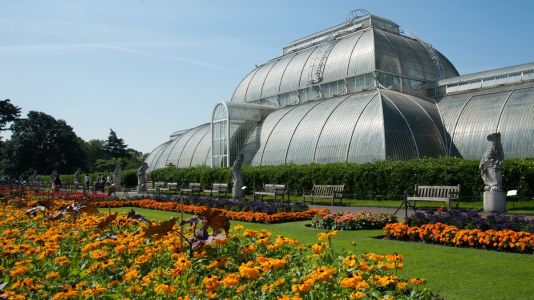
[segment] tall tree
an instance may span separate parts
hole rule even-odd
[[[115,132],[114,130],[110,129],[110,132],[107,140],[106,141],[104,146],[106,151],[109,156],[109,158],[125,158],[129,156],[129,154],[127,150],[127,145],[125,144],[123,139],[118,137]]]
[[[0,131],[3,131],[8,123],[16,120],[20,115],[20,108],[14,105],[10,102],[10,99],[6,99],[4,100],[0,100]]]
[[[104,140],[96,139],[92,139],[84,143],[84,149],[86,153],[87,157],[87,164],[90,170],[90,171],[94,171],[94,166],[96,161],[99,160],[103,159],[107,159],[108,157],[107,153],[105,149],[105,145],[106,141]]]
[[[15,120],[11,126],[12,134],[11,139],[7,144],[8,163],[4,165],[5,169],[11,174],[15,175],[31,169],[43,174],[47,174],[53,170],[56,170],[61,173],[68,173],[73,172],[79,167],[85,168],[86,160],[86,155],[81,146],[81,139],[76,136],[71,126],[67,125],[64,120],[57,120],[51,116],[41,112],[32,111],[28,113],[27,118]]]

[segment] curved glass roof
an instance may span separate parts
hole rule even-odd
[[[276,165],[290,163],[366,162],[388,158],[401,159],[408,159],[426,156],[436,156],[445,154],[444,136],[436,104],[411,96],[388,90],[374,89],[374,90],[283,108],[271,113],[260,126],[256,128],[247,141],[244,150],[246,163],[253,165]]]
[[[232,101],[241,102],[251,102],[310,87],[310,81],[313,77],[315,70],[322,67],[321,78],[321,83],[326,83],[377,71],[399,76],[410,79],[424,81],[435,81],[441,78],[458,76],[458,73],[450,61],[437,51],[433,51],[439,61],[439,68],[429,51],[421,41],[391,32],[373,27],[369,27],[359,31],[294,52],[289,53],[259,66],[247,75],[236,88],[232,97]]]
[[[452,155],[460,155],[466,159],[480,159],[483,155],[489,144],[486,138],[490,133],[501,132],[501,137],[505,158],[520,157],[534,157],[534,80],[526,83],[495,88],[485,89],[459,94],[447,95],[439,102],[438,106],[443,118],[443,122],[453,143],[448,142],[448,153]]]
[[[424,41],[401,34],[397,24],[382,18],[369,15],[296,40],[285,47],[283,55],[255,68],[237,86],[230,102],[220,102],[215,108],[211,123],[173,133],[170,140],[156,147],[146,159],[150,171],[168,166],[187,167],[212,164],[212,157],[225,156],[228,167],[242,150],[247,165],[268,165],[343,162],[367,162],[389,158],[403,160],[428,156],[459,155],[467,159],[480,159],[488,145],[486,135],[500,130],[505,157],[534,157],[534,70],[530,64],[460,76],[448,59]]]
[[[145,161],[148,165],[150,171],[172,165],[178,167],[191,167],[203,165],[208,165],[211,158],[211,127],[209,123],[188,130],[184,130],[172,136],[171,140],[164,143],[155,148],[149,155]]]

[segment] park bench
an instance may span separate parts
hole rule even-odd
[[[169,194],[173,193],[173,194],[177,193],[178,189],[178,184],[176,183],[169,183],[171,182],[167,183],[167,187],[168,191]]]
[[[446,203],[448,209],[451,209],[450,203],[452,199],[456,201],[456,208],[460,207],[459,206],[459,197],[460,185],[454,186],[423,186],[415,185],[415,189],[411,195],[406,194],[404,200],[394,214],[396,214],[403,206],[405,209],[405,216],[408,217],[408,207],[412,207],[415,212],[417,201],[433,201],[442,202]]]
[[[166,187],[165,182],[155,182],[152,188],[147,188],[147,193],[156,194],[158,194],[162,192],[168,192],[168,190]]]
[[[180,189],[181,196],[182,195],[192,195],[196,194],[200,195],[201,190],[202,191],[200,183],[189,183],[189,188],[184,188]]]
[[[254,200],[256,200],[258,195],[259,197],[260,195],[262,202],[263,200],[263,196],[267,195],[272,196],[274,196],[274,199],[276,202],[277,196],[281,196],[282,200],[284,200],[284,196],[286,192],[286,188],[285,185],[281,184],[264,184],[263,187],[264,188],[260,191],[254,191]],[[288,199],[289,201],[289,196]]]
[[[204,193],[208,193],[211,196],[216,193],[219,198],[220,196],[223,192],[226,198],[228,191],[228,184],[224,183],[213,183],[212,185],[212,189],[208,189],[204,190]]]
[[[303,200],[305,203],[306,198],[310,198],[313,205],[313,199],[316,198],[331,199],[331,204],[334,205],[335,200],[339,198],[339,204],[342,204],[344,185],[315,185],[314,183],[312,190],[310,194],[303,193]]]
[[[459,206],[459,197],[460,185],[454,186],[423,186],[415,185],[415,189],[412,196],[407,196],[406,200],[412,202],[412,205],[415,209],[415,203],[418,201],[423,201],[444,202],[450,211],[451,207],[450,203],[452,199],[456,201],[456,208],[460,207]]]

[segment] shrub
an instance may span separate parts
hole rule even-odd
[[[459,247],[481,248],[491,250],[511,252],[530,253],[534,253],[534,234],[529,232],[508,230],[501,230],[497,231],[492,229],[484,231],[477,229],[461,229],[455,226],[441,223],[430,224],[426,224],[419,226],[410,226],[403,223],[393,223],[385,225],[384,229],[385,235],[389,239],[416,241],[423,241],[429,243],[433,243]]]
[[[301,193],[305,190],[311,190],[313,184],[345,184],[345,191],[348,197],[360,199],[401,199],[405,191],[413,190],[416,184],[425,185],[461,185],[460,196],[463,200],[468,199],[480,199],[484,185],[478,169],[479,162],[450,157],[428,158],[405,161],[390,160],[360,164],[352,164],[346,163],[297,165],[291,164],[276,166],[261,166],[255,167],[247,166],[243,168],[244,184],[252,189],[260,187],[264,184],[271,183],[285,184],[292,193]],[[182,169],[174,168],[168,168],[155,170],[151,174],[153,181],[177,182],[179,186],[185,187],[191,182],[200,182],[204,188],[215,182],[231,183],[230,170],[226,168],[195,167]],[[530,199],[534,197],[534,159],[512,159],[504,161],[504,172],[503,181],[504,189],[517,189],[519,199]]]
[[[317,214],[312,220],[311,226],[319,229],[336,230],[348,230],[371,229],[381,229],[387,224],[397,222],[397,218],[391,214],[366,212],[355,212],[357,213],[345,212],[331,213],[327,213]]]
[[[464,211],[457,210],[447,211],[443,211],[432,209],[428,209],[424,211],[417,211],[411,216],[407,218],[405,222],[413,226],[420,226],[426,224],[432,224],[439,223],[456,226],[457,228],[464,229],[469,229],[490,230],[488,229],[503,230],[508,229],[516,231],[525,231],[534,233],[534,220],[528,220],[518,216],[508,216],[500,214],[492,214],[484,218],[476,211],[472,210]]]

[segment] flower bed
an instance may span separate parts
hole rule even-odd
[[[406,219],[406,224],[414,226],[419,226],[425,224],[429,224],[440,223],[454,226],[461,229],[478,229],[483,231],[491,229],[498,230],[503,230],[507,229],[519,232],[520,231],[526,231],[534,234],[534,220],[527,220],[518,216],[510,216],[499,214],[492,214],[484,218],[476,211],[472,210],[464,211],[460,210],[444,211],[440,209],[429,209],[424,211],[418,211],[412,216]]]
[[[113,217],[107,216],[68,215],[58,220],[46,220],[41,212],[34,218],[27,217],[22,210],[7,205],[0,208],[0,298],[77,299],[101,298],[106,299],[122,298],[139,299],[261,299],[344,299],[381,298],[428,299],[433,295],[426,289],[419,287],[425,281],[415,278],[405,280],[396,276],[396,270],[403,267],[403,257],[395,254],[386,256],[374,254],[335,253],[331,247],[330,240],[336,233],[320,233],[321,241],[306,248],[297,241],[283,236],[273,237],[268,231],[255,231],[236,226],[226,234],[189,252],[187,244],[180,237],[179,227],[169,222],[149,226],[172,225],[165,233],[152,230],[152,234],[139,221],[120,216]],[[184,233],[186,240],[192,236],[192,232],[188,229]]]
[[[220,212],[229,219],[249,222],[268,223],[290,222],[291,221],[308,220],[318,213],[325,212],[325,210],[317,209],[312,209],[300,212],[284,212],[269,214],[261,212],[239,212],[216,208],[213,209]],[[174,202],[161,202],[149,199],[145,199],[143,200],[123,200],[101,201],[93,202],[100,207],[136,207],[159,210],[180,212],[182,208],[184,213],[195,214],[200,214],[206,211],[208,207],[204,206],[186,205],[181,206],[180,203]]]
[[[397,220],[395,216],[391,214],[380,213],[362,212],[351,213],[349,212],[341,213],[343,212],[334,213],[324,212],[314,216],[312,220],[311,226],[319,229],[338,230],[347,230],[370,229],[382,229],[386,224],[396,222]]]
[[[492,229],[484,231],[477,229],[460,229],[456,226],[439,223],[431,224],[426,224],[419,226],[410,226],[403,223],[393,223],[385,226],[384,231],[387,238],[390,239],[414,241],[423,241],[429,243],[433,243],[459,247],[481,248],[491,250],[511,252],[527,253],[532,254],[534,251],[534,234],[525,231],[518,232],[510,230],[494,230]]]

